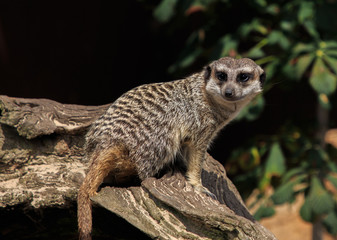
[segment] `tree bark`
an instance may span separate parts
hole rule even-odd
[[[13,207],[24,204],[30,207],[36,208],[56,206],[66,208],[69,201],[75,201],[78,189],[85,175],[86,163],[82,160],[83,153],[84,135],[89,126],[95,119],[106,111],[109,105],[99,106],[86,106],[61,104],[47,99],[25,99],[0,96],[0,208]],[[167,174],[160,178],[148,178],[139,185],[135,186],[115,187],[103,187],[92,200],[96,204],[122,217],[154,239],[276,239],[274,235],[253,219],[232,182],[227,178],[225,170],[219,162],[208,156],[203,171],[202,177],[203,185],[216,195],[217,201],[203,194],[197,194],[180,173]]]

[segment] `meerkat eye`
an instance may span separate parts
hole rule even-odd
[[[226,81],[227,79],[227,74],[223,72],[216,72],[216,76],[218,79],[218,80],[222,81]]]
[[[247,82],[250,78],[251,77],[250,74],[242,73],[238,75],[238,81],[241,82]]]

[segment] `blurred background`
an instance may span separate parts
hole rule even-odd
[[[112,102],[127,90],[141,84],[179,79],[199,70],[209,62],[224,56],[252,58],[265,69],[267,76],[264,93],[253,101],[220,135],[210,150],[211,155],[224,164],[229,175],[239,190],[255,217],[273,231],[279,239],[336,239],[337,229],[337,57],[337,0],[297,0],[293,1],[251,0],[236,1],[232,0],[166,0],[84,1],[0,0],[0,94],[15,97],[38,98],[48,98],[64,103],[91,105],[99,105]]]

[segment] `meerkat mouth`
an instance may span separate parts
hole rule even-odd
[[[235,103],[238,102],[245,100],[248,96],[242,96],[240,97],[233,97],[229,98],[227,97],[223,97],[223,99],[227,102]]]
[[[240,102],[244,101],[248,99],[249,100],[260,94],[263,91],[259,91],[251,94],[249,94],[242,96],[235,96],[229,97],[223,96],[223,98],[226,102],[230,102],[232,103],[236,102]]]

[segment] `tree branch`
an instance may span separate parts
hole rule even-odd
[[[23,203],[33,207],[57,206],[66,207],[67,201],[75,201],[78,189],[85,175],[86,163],[82,161],[84,138],[84,134],[91,123],[107,109],[109,105],[99,106],[85,106],[61,104],[47,99],[25,99],[0,96],[0,170],[0,207],[16,206]],[[203,185],[217,196],[218,201],[203,194],[196,193],[181,173],[167,174],[160,179],[150,178],[142,182],[140,186],[118,187],[104,187],[92,200],[97,204],[120,216],[153,238],[168,239],[276,239],[270,232],[253,219],[232,182],[227,177],[224,167],[208,155],[202,174]]]

